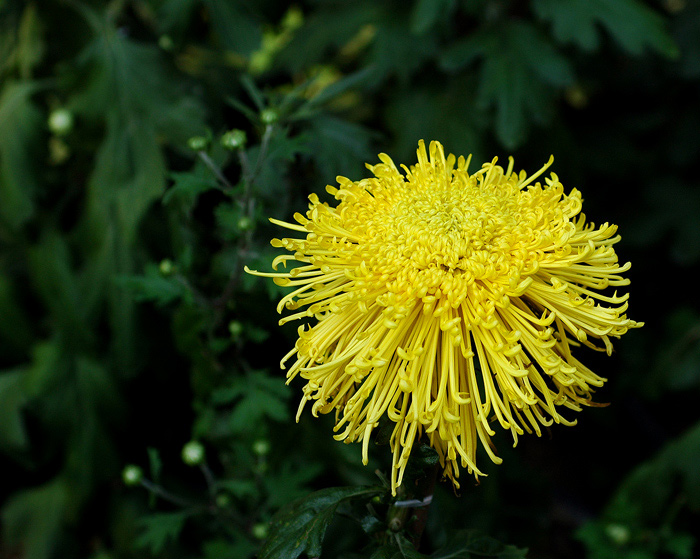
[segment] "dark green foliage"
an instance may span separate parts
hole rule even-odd
[[[330,488],[318,491],[300,499],[282,508],[272,520],[270,529],[272,533],[259,553],[259,559],[295,559],[304,553],[312,557],[321,555],[322,544],[326,530],[332,519],[335,512],[339,505],[348,500],[374,496],[384,490],[371,487],[345,487],[343,488]]]
[[[0,452],[5,475],[1,498],[0,556],[32,559],[186,557],[245,559],[254,557],[403,558],[524,557],[526,545],[537,558],[582,557],[580,537],[590,557],[693,558],[700,515],[697,396],[700,383],[700,299],[696,286],[700,262],[700,105],[700,0],[387,0],[309,0],[293,5],[275,0],[37,0],[0,2]],[[243,273],[243,266],[268,271],[276,254],[268,239],[287,234],[266,218],[288,219],[305,209],[308,193],[323,191],[340,174],[359,180],[381,152],[410,165],[420,138],[441,140],[449,152],[474,155],[472,170],[494,156],[516,155],[516,168],[537,169],[553,152],[564,187],[582,190],[585,212],[594,221],[620,223],[620,259],[633,261],[630,316],[647,324],[620,342],[610,360],[581,351],[581,360],[610,380],[597,399],[612,406],[582,411],[577,428],[551,428],[551,441],[524,437],[514,451],[506,437],[494,439],[505,463],[497,468],[478,456],[489,476],[478,485],[463,471],[459,497],[438,481],[420,548],[413,546],[416,509],[395,510],[384,490],[369,488],[388,474],[390,425],[381,425],[365,468],[356,445],[341,445],[332,439],[332,418],[312,419],[309,407],[295,420],[300,382],[286,383],[278,361],[293,347],[297,325],[277,326],[276,302],[286,289]],[[429,445],[415,448],[405,490],[414,492],[438,457]],[[145,476],[126,487],[120,473],[128,463]],[[196,460],[181,458],[188,440],[204,451]],[[405,512],[398,530],[388,523]],[[221,143],[235,133],[241,145]]]

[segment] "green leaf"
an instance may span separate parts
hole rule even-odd
[[[237,498],[242,499],[246,497],[255,497],[259,492],[253,479],[224,479],[217,481],[217,487],[225,490],[229,492]]]
[[[180,199],[189,209],[194,205],[199,195],[210,190],[219,188],[218,184],[213,178],[202,176],[192,173],[183,172],[181,173],[171,173],[170,178],[175,182],[165,193],[162,199],[164,204],[168,204],[174,199]]]
[[[366,82],[376,73],[376,69],[372,66],[368,66],[333,83],[323,89],[302,105],[295,116],[298,118],[306,118],[311,112],[311,110],[322,106],[345,92]]]
[[[480,557],[490,557],[498,559],[526,559],[527,549],[526,549],[503,543],[491,537],[472,530],[458,531],[450,543],[440,550],[430,556],[431,559],[468,559]]]
[[[395,534],[392,540],[379,548],[371,555],[370,559],[427,559],[427,556],[416,550],[413,544],[406,539],[402,534]]]
[[[247,56],[260,46],[262,37],[260,27],[257,21],[241,7],[239,3],[222,0],[205,0],[205,4],[208,8],[211,22],[223,47],[230,50]]]
[[[29,98],[38,88],[37,84],[30,82],[15,84],[7,82],[0,92],[0,217],[12,229],[17,229],[33,216],[34,208],[33,197],[38,188],[37,162],[40,158],[37,148],[40,144],[39,137],[43,120],[39,111]]]
[[[144,276],[124,276],[117,278],[117,282],[122,286],[131,291],[135,300],[140,301],[151,301],[161,307],[185,297],[189,294],[189,290],[186,285],[178,275],[168,276],[164,276],[155,264],[147,264]]]
[[[343,487],[325,489],[293,502],[279,511],[273,518],[270,528],[270,534],[259,554],[259,559],[295,559],[305,552],[310,557],[317,557],[321,555],[323,538],[337,508],[341,503],[362,497],[366,498],[384,492],[383,488],[369,487]]]
[[[562,88],[573,83],[574,75],[571,65],[551,44],[546,37],[530,24],[522,22],[511,22],[494,29],[487,29],[455,44],[447,50],[441,58],[441,67],[453,72],[483,57],[477,102],[482,108],[495,107],[495,132],[500,142],[508,149],[514,149],[525,141],[530,120],[545,122],[551,117],[555,88]]]
[[[274,472],[274,475],[264,477],[264,483],[268,496],[267,505],[274,509],[299,498],[308,493],[307,485],[322,472],[323,468],[320,464],[305,464],[300,467],[295,467],[291,464],[287,462],[283,464],[281,469]]]
[[[177,539],[184,526],[189,513],[185,512],[175,512],[171,513],[163,513],[153,514],[146,517],[142,518],[140,523],[143,528],[143,532],[136,540],[136,546],[144,548],[148,548],[152,554],[158,554],[163,550],[168,541]]]
[[[414,5],[411,15],[410,30],[417,35],[422,35],[431,29],[438,20],[450,18],[456,6],[455,0],[417,0]]]
[[[32,2],[25,7],[18,30],[17,37],[17,45],[14,54],[14,60],[19,71],[20,76],[25,79],[30,77],[33,69],[41,60],[45,51],[45,45],[42,35],[42,23],[38,17],[36,5]]]
[[[8,500],[2,510],[3,536],[3,543],[11,548],[21,547],[23,559],[48,559],[54,555],[55,547],[65,520],[66,507],[70,498],[68,482],[62,477],[57,477],[44,485],[17,493]]]
[[[667,31],[665,20],[650,8],[637,0],[534,0],[533,8],[538,17],[552,23],[553,34],[558,41],[564,43],[571,42],[588,51],[596,49],[599,44],[598,24],[605,28],[616,41],[631,54],[640,55],[645,48],[650,48],[668,57],[677,57],[678,49]]]
[[[5,450],[17,452],[25,449],[27,442],[27,437],[22,413],[22,409],[27,400],[24,388],[24,370],[14,370],[0,373],[0,446]]]
[[[0,339],[4,350],[9,353],[16,352],[24,356],[29,349],[33,341],[33,335],[30,316],[20,305],[17,290],[14,284],[6,277],[0,274],[0,317]]]
[[[310,149],[324,183],[339,175],[357,178],[363,173],[364,163],[376,157],[369,148],[372,135],[368,129],[358,124],[327,115],[321,115],[310,120]]]
[[[249,539],[242,536],[234,537],[234,541],[221,539],[204,542],[202,547],[204,559],[245,559],[254,557],[256,551],[258,546],[250,541]]]

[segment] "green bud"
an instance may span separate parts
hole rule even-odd
[[[134,486],[139,485],[143,478],[143,473],[142,469],[138,466],[134,465],[127,465],[122,472],[122,478],[125,485],[130,486]]]
[[[159,47],[165,51],[169,51],[173,50],[174,46],[174,42],[170,36],[166,34],[159,37],[158,43]]]
[[[304,16],[302,11],[298,7],[294,6],[289,8],[282,21],[281,24],[284,29],[295,30],[302,26],[304,22]]]
[[[229,331],[232,337],[232,338],[236,338],[240,337],[243,332],[243,325],[238,321],[234,320],[229,323]]]
[[[159,269],[160,273],[164,276],[168,276],[172,274],[174,270],[174,265],[172,261],[168,259],[163,259],[159,265]]]
[[[273,109],[269,108],[263,110],[260,114],[261,121],[268,126],[277,122],[279,118],[278,112]]]
[[[625,526],[620,524],[612,523],[605,526],[605,533],[612,541],[618,545],[623,545],[627,543],[630,538],[630,533],[629,529]]]
[[[199,441],[191,441],[183,446],[181,456],[184,463],[189,466],[196,466],[203,463],[205,456],[204,446]]]
[[[259,456],[265,456],[270,452],[271,446],[269,441],[265,439],[258,439],[253,443],[252,447],[253,453]]]
[[[69,133],[73,129],[74,119],[72,112],[64,108],[60,108],[51,112],[48,119],[48,125],[51,132],[58,136],[63,136]]]
[[[188,147],[194,151],[202,151],[207,149],[209,143],[208,139],[202,136],[193,136],[188,141]]]
[[[228,494],[223,493],[216,496],[216,503],[217,507],[221,508],[225,508],[229,506],[231,501],[231,500]]]
[[[269,532],[268,525],[264,523],[257,523],[251,527],[251,533],[256,539],[263,540],[267,537]]]
[[[231,151],[243,148],[246,144],[247,138],[245,131],[237,129],[233,129],[224,133],[221,139],[221,143],[223,147]]]
[[[240,217],[237,223],[237,226],[240,231],[247,231],[252,229],[254,225],[254,224],[253,220],[246,216]]]

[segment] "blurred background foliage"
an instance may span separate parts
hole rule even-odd
[[[242,273],[242,265],[266,270],[274,253],[267,241],[280,233],[266,217],[287,219],[340,174],[359,180],[381,150],[410,165],[419,138],[440,140],[451,153],[474,154],[475,162],[515,154],[517,168],[538,169],[551,153],[564,186],[582,190],[588,217],[620,224],[620,258],[633,261],[630,316],[647,324],[620,341],[612,358],[587,353],[582,359],[610,380],[597,397],[610,407],[582,411],[577,428],[551,428],[550,437],[523,439],[514,451],[505,437],[496,441],[505,464],[497,467],[480,460],[490,474],[479,486],[467,481],[458,499],[447,485],[438,488],[424,539],[424,553],[441,547],[450,529],[477,529],[539,557],[696,558],[700,518],[700,310],[697,282],[700,265],[700,0],[306,0],[293,4],[272,0],[0,1],[0,448],[3,467],[0,557],[7,559],[185,557],[235,559],[255,556],[268,534],[270,518],[280,507],[316,488],[378,484],[373,470],[387,468],[387,447],[376,447],[370,467],[361,466],[358,447],[334,442],[329,418],[294,421],[299,385],[286,386],[277,362],[293,343],[296,326],[277,327],[274,308],[281,289]],[[328,528],[323,557],[360,557],[370,538],[361,528],[336,519]]]

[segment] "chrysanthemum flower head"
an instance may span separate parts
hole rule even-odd
[[[400,485],[414,443],[425,434],[439,455],[444,474],[458,486],[460,466],[476,476],[483,475],[476,463],[477,446],[481,446],[495,463],[500,463],[490,438],[496,425],[511,432],[515,445],[523,432],[541,434],[541,426],[576,423],[561,415],[562,408],[576,411],[592,403],[592,390],[606,382],[575,358],[571,349],[582,345],[612,353],[611,340],[640,325],[626,317],[628,294],[620,295],[611,289],[629,284],[623,276],[631,264],[620,265],[613,245],[619,241],[616,225],[586,223],[579,191],[567,194],[554,172],[543,184],[534,181],[551,165],[552,159],[533,176],[513,172],[513,158],[505,170],[494,159],[470,175],[468,159],[445,156],[441,143],[431,142],[428,154],[423,141],[419,142],[417,165],[399,170],[389,156],[380,153],[378,165],[367,165],[374,177],[357,181],[338,176],[339,187],[326,187],[339,203],[333,207],[312,194],[306,216],[295,214],[296,224],[270,220],[294,232],[297,237],[272,240],[272,245],[291,252],[274,259],[273,268],[293,262],[299,265],[286,271],[270,273],[252,272],[294,289],[279,302],[278,312],[293,311],[279,322],[311,318],[298,329],[299,340],[281,363],[294,359],[287,373],[288,380],[300,376],[306,380],[297,419],[309,401],[314,416],[336,410],[335,438],[346,442],[361,441],[366,464],[370,436],[384,416],[395,423],[390,441],[393,457],[392,492]]]

